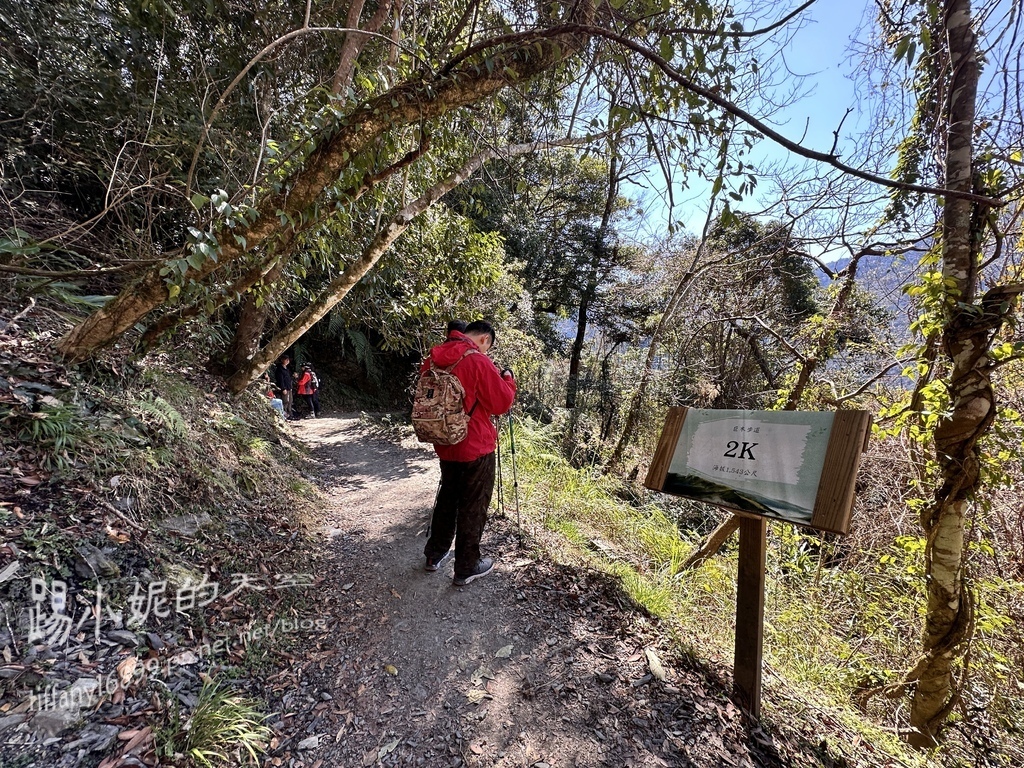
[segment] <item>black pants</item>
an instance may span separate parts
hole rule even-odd
[[[447,552],[455,538],[455,576],[467,575],[472,572],[480,558],[480,542],[487,519],[487,514],[495,479],[495,454],[491,453],[470,462],[441,461],[441,484],[432,519],[431,534],[423,552],[427,557],[436,558]]]
[[[320,409],[318,395],[315,393],[308,395],[301,395],[310,410],[310,414],[319,417]]]

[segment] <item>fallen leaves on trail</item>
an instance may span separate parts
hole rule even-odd
[[[652,676],[659,681],[664,681],[666,678],[666,673],[656,652],[650,648],[646,648],[645,653],[649,669]]]
[[[479,704],[486,699],[494,699],[485,689],[475,688],[468,691],[465,695],[470,704]]]
[[[382,759],[396,749],[401,740],[402,739],[396,739],[383,746],[378,752],[378,759]]]
[[[105,529],[105,532],[108,538],[116,543],[121,544],[128,543],[131,539],[129,534],[114,528],[108,524]]]
[[[476,686],[481,684],[486,680],[494,680],[495,678],[493,673],[487,667],[482,665],[472,674],[471,681],[472,685]]]
[[[299,742],[297,746],[297,750],[303,751],[316,748],[319,746],[322,735],[313,735]]]
[[[118,755],[110,755],[100,762],[98,768],[116,768],[128,762],[127,758],[134,752],[143,748],[149,748],[154,738],[153,730],[149,725],[142,728],[123,731],[116,736],[118,740],[127,742]],[[139,765],[138,758],[132,758],[132,765]]]
[[[495,658],[509,658],[513,649],[513,645],[509,644],[499,649],[495,654]]]
[[[117,672],[122,685],[126,685],[131,679],[138,665],[138,658],[132,655],[125,658],[122,662],[117,665]]]

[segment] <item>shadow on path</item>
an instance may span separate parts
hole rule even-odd
[[[310,447],[331,505],[324,513],[323,581],[318,599],[335,629],[329,642],[307,654],[300,686],[283,689],[281,728],[297,734],[276,751],[298,766],[527,766],[742,766],[784,766],[769,736],[758,729],[750,730],[713,675],[673,656],[657,630],[610,577],[550,563],[535,549],[518,549],[510,520],[492,519],[484,538],[485,551],[496,558],[496,572],[462,589],[452,586],[452,564],[434,574],[422,571],[423,534],[439,477],[433,453],[409,440],[399,442],[371,433],[354,417],[303,421],[295,430]],[[667,670],[664,682],[650,676],[644,649],[654,650]]]

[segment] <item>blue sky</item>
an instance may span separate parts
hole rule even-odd
[[[806,77],[805,88],[811,92],[784,112],[776,122],[789,138],[797,139],[807,130],[804,144],[815,149],[827,151],[833,143],[833,133],[848,108],[856,106],[856,96],[850,76],[856,65],[849,48],[850,41],[863,24],[862,34],[871,34],[871,10],[865,18],[867,4],[837,0],[819,0],[802,14],[809,21],[794,34],[791,44],[784,55],[789,68],[795,75]],[[847,133],[856,126],[856,114],[850,114],[843,126],[843,132]]]
[[[857,132],[863,117],[857,111],[857,95],[851,78],[857,65],[856,57],[850,50],[850,40],[858,36],[873,34],[874,4],[839,0],[819,0],[800,15],[804,22],[794,33],[784,52],[785,67],[793,74],[793,83],[800,82],[801,97],[767,121],[787,137],[811,149],[829,152],[834,140],[833,134],[849,107],[855,109],[842,124],[841,139]],[[687,190],[676,190],[673,219],[684,224],[689,231],[698,233],[702,227],[709,198],[710,184],[692,180]],[[766,138],[753,151],[751,158],[757,163],[776,161],[804,162]],[[667,211],[662,203],[653,201],[648,193],[646,204],[653,219],[662,227],[667,219]],[[761,20],[759,24],[771,23],[794,6],[779,6],[772,15]]]

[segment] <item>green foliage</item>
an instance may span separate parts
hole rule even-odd
[[[81,435],[76,428],[77,409],[62,403],[56,406],[44,405],[41,409],[30,414],[22,421],[22,425],[18,431],[18,439],[27,443],[32,443],[40,447],[44,453],[45,460],[50,467],[56,469],[66,467],[70,460],[69,451],[73,454],[77,446],[77,440]]]
[[[576,306],[587,282],[587,274],[594,258],[595,240],[607,195],[608,161],[592,157],[580,157],[573,150],[559,150],[527,156],[500,169],[489,169],[480,181],[465,185],[451,194],[452,205],[474,219],[480,229],[501,233],[511,263],[517,266],[519,276],[539,308],[551,312]],[[628,210],[629,202],[621,198],[615,206],[618,212]]]
[[[5,126],[0,146],[9,164],[4,179],[11,184],[20,179],[21,188],[71,190],[57,207],[53,225],[63,228],[65,214],[86,220],[113,202],[129,232],[170,249],[177,246],[191,208],[174,190],[173,181],[183,181],[202,117],[203,82],[228,80],[248,61],[254,40],[269,34],[268,41],[295,22],[295,16],[278,3],[242,9],[216,0],[169,0],[158,5],[63,0],[41,4],[7,4],[0,19],[8,45],[0,61],[0,80],[6,87],[0,114]],[[200,167],[211,186],[227,187],[237,170],[219,164],[245,163],[261,133],[248,96],[228,105],[223,123],[214,127],[214,141],[230,136],[217,153],[205,154]],[[37,227],[30,208],[38,203],[34,194],[11,196]],[[124,255],[129,244],[121,242],[115,247]],[[149,180],[160,175],[165,183],[154,185]],[[287,66],[277,76],[286,77]]]
[[[42,467],[50,472],[65,473],[80,465],[87,465],[104,472],[117,465],[118,450],[131,442],[142,442],[143,438],[132,424],[123,424],[103,414],[92,415],[78,403],[66,402],[71,396],[67,393],[46,389],[60,396],[43,395],[32,408],[22,408],[0,405],[0,439],[28,454],[34,454]]]
[[[541,371],[545,363],[542,344],[539,339],[514,327],[502,327],[500,340],[492,356],[500,368],[511,368],[520,384],[529,388]]]
[[[766,719],[781,724],[802,714],[807,706],[825,709],[841,727],[872,743],[876,758],[922,767],[927,759],[913,754],[883,725],[899,715],[879,696],[866,714],[851,703],[865,689],[898,682],[919,653],[917,635],[923,618],[925,587],[924,539],[917,535],[896,535],[889,540],[823,541],[820,536],[783,524],[771,524],[769,539],[764,650],[767,675],[763,705]],[[560,557],[617,575],[624,593],[664,622],[683,645],[701,659],[729,657],[733,651],[735,604],[736,552],[731,548],[692,571],[680,570],[681,562],[697,542],[686,538],[659,499],[627,504],[617,483],[586,468],[574,468],[557,453],[557,426],[540,427],[527,419],[519,419],[515,436],[523,513],[527,523],[540,523],[563,536]],[[1024,703],[1018,616],[1024,593],[1016,580],[988,577],[976,581],[978,631],[973,650],[968,698],[984,706],[1006,732],[1005,755],[1008,760]],[[935,756],[936,765],[963,766],[952,750]],[[863,757],[843,744],[836,747],[852,760]],[[990,548],[983,558],[999,556]]]
[[[908,75],[903,85],[916,96],[915,110],[911,117],[907,133],[897,148],[897,161],[892,174],[894,179],[910,184],[919,184],[927,178],[933,136],[936,130],[941,106],[937,96],[942,65],[940,55],[933,43],[933,37],[944,35],[937,10],[938,5],[930,0],[916,0],[907,5],[899,19],[884,14],[880,19],[887,36],[887,43],[893,50],[893,63],[898,65],[905,60]],[[882,218],[883,223],[896,222],[908,227],[908,219],[924,204],[923,195],[917,193],[893,189],[890,194],[891,200]],[[920,47],[920,56],[915,56]]]
[[[381,368],[377,362],[378,353],[365,334],[355,329],[346,329],[346,335],[353,348],[357,360],[364,368],[370,381],[380,387],[383,383]]]
[[[171,725],[162,732],[158,752],[167,758],[182,753],[197,765],[206,768],[229,765],[258,764],[272,731],[264,725],[265,715],[259,712],[254,703],[231,692],[224,683],[208,680],[201,690],[196,706],[183,725],[176,710]]]
[[[24,290],[31,295],[49,296],[70,307],[90,311],[96,310],[106,304],[113,297],[106,295],[82,295],[80,285],[66,281],[26,281]]]
[[[372,296],[380,318],[376,326],[384,336],[386,349],[408,348],[425,335],[424,331],[442,324],[452,317],[469,314],[471,300],[502,277],[504,252],[502,239],[497,233],[482,233],[474,231],[469,221],[442,207],[420,222],[404,243],[385,258],[377,275],[357,296],[365,308]],[[387,296],[391,303],[381,302]]]
[[[173,439],[183,440],[188,436],[189,428],[186,422],[177,409],[161,396],[156,395],[134,401],[132,405],[143,420],[155,423],[159,430],[168,432]]]

